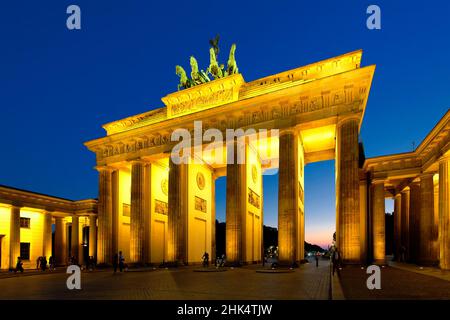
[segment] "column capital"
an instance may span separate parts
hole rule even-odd
[[[438,163],[449,162],[450,160],[450,154],[445,154],[441,156],[440,156],[437,161]]]
[[[103,171],[112,172],[118,169],[115,168],[110,166],[104,165],[106,166],[95,166],[94,168],[99,172]]]
[[[143,158],[137,158],[129,160],[129,163],[132,165],[137,164],[146,165],[152,163],[148,160]]]
[[[339,128],[344,124],[348,122],[355,121],[359,124],[360,120],[360,116],[356,115],[351,115],[338,119],[336,126],[337,130]]]
[[[54,210],[44,210],[43,209],[42,214],[47,215],[49,215],[53,217]]]
[[[401,190],[400,193],[405,193],[410,192],[410,188],[411,187],[407,186]]]
[[[410,186],[415,186],[419,185],[420,187],[420,179],[414,179],[410,184]]]
[[[12,209],[10,210],[20,210],[23,206],[19,204],[15,203],[13,203],[10,208]]]
[[[279,137],[283,136],[284,135],[288,135],[288,134],[296,136],[298,134],[296,129],[292,127],[292,128],[281,129],[279,132]]]
[[[372,185],[379,184],[384,184],[385,180],[386,179],[378,178],[374,178],[376,179],[372,179],[371,183]]]
[[[420,176],[419,176],[421,180],[427,178],[433,178],[433,177],[435,173],[433,172],[429,172],[425,173],[420,174]]]

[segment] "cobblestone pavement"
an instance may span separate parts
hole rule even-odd
[[[370,275],[366,274],[366,270],[359,267],[346,266],[340,273],[340,282],[345,299],[362,299],[366,300],[381,299],[386,299],[390,300],[395,299],[450,299],[450,282],[431,276],[391,267],[386,267],[381,269],[381,290],[368,290],[366,283],[367,279]]]
[[[231,269],[225,272],[193,272],[199,267],[190,267],[166,270],[158,269],[154,271],[132,272],[113,274],[109,271],[90,273],[82,273],[81,285],[83,289],[70,291],[66,287],[67,274],[62,273],[0,279],[0,299],[147,299],[234,299],[243,300],[250,299],[254,300],[265,299],[329,299],[329,261],[321,261],[318,269],[313,263],[304,265],[290,273],[259,273],[255,271],[261,266],[253,266]]]

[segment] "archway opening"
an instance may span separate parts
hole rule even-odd
[[[335,160],[322,161],[312,163],[305,165],[305,255],[310,256],[319,251],[326,251],[331,245],[333,241],[333,235],[336,230],[336,202],[335,179]]]

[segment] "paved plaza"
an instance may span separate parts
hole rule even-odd
[[[354,266],[355,267],[348,266],[341,271],[340,278],[341,291],[345,299],[352,300],[394,300],[399,299],[404,300],[441,299],[450,300],[450,281],[444,279],[449,275],[436,268],[420,269],[416,266],[404,264],[400,267],[396,265],[396,267],[388,266],[381,269],[381,290],[368,290],[366,283],[368,276],[365,269]],[[435,276],[437,273],[441,274],[442,278]]]
[[[291,273],[261,273],[256,271],[261,270],[261,266],[249,266],[241,268],[229,269],[224,272],[194,272],[202,267],[190,267],[174,269],[158,269],[154,271],[132,271],[113,275],[111,271],[82,272],[82,290],[75,290],[71,291],[66,288],[66,280],[69,275],[62,273],[21,276],[0,279],[0,299],[130,299],[178,299],[182,300],[197,299],[234,299],[241,300],[282,299],[320,299],[325,300],[329,298],[329,262],[324,260],[317,269],[313,263],[305,264]]]
[[[330,268],[328,260],[321,260],[317,269],[314,262],[303,265],[291,272],[281,273],[261,273],[262,267],[254,265],[241,268],[228,268],[223,272],[198,272],[202,267],[184,267],[173,269],[144,269],[114,274],[109,270],[82,273],[81,290],[68,290],[66,286],[68,275],[61,271],[54,273],[33,273],[13,275],[0,274],[0,300],[9,299],[83,299],[160,300],[330,300]],[[366,285],[367,278],[366,269],[354,266],[346,266],[340,273],[340,278],[335,275],[333,283],[333,299],[365,300],[394,299],[450,299],[450,279],[448,274],[432,268],[420,268],[410,265],[393,264],[381,269],[381,290],[369,290]]]

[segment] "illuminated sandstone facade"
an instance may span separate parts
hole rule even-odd
[[[93,199],[77,201],[73,201],[4,186],[0,186],[0,269],[16,268],[17,257],[22,256],[24,269],[36,268],[37,257],[46,256],[47,262],[52,255],[56,258],[57,265],[66,265],[70,256],[75,256],[82,265],[87,257],[96,255],[97,238],[96,231],[97,201]],[[55,239],[52,243],[53,227]]]
[[[365,159],[359,134],[374,72],[375,66],[360,67],[362,51],[355,51],[347,54],[246,83],[241,74],[236,74],[170,94],[163,98],[164,107],[104,125],[107,135],[84,144],[95,153],[99,178],[98,220],[96,221],[97,200],[71,201],[0,186],[0,269],[13,268],[22,243],[30,243],[29,258],[24,267],[34,267],[37,255],[51,256],[51,229],[55,230],[53,250],[59,264],[64,264],[69,254],[78,255],[81,263],[86,252],[97,257],[97,263],[110,264],[115,253],[122,251],[128,263],[137,265],[166,263],[193,264],[200,262],[205,251],[215,259],[215,179],[226,175],[226,254],[228,263],[238,265],[261,261],[263,252],[262,232],[264,209],[262,175],[266,170],[278,169],[279,185],[278,196],[279,261],[283,264],[292,265],[304,259],[305,212],[304,197],[307,187],[304,182],[304,167],[309,163],[326,160],[335,160],[336,186],[336,243],[346,263],[385,263],[385,198],[394,198],[395,255],[397,259],[428,265],[438,264],[443,269],[450,269],[450,111],[443,117],[414,152]],[[170,156],[179,141],[171,141],[172,134],[180,128],[188,130],[196,141],[196,133],[204,137],[215,127],[226,137],[226,129],[243,129],[247,136],[256,136],[250,129],[278,129],[278,134],[264,136],[257,132],[257,140],[248,139],[241,147],[235,138],[225,146],[201,140],[200,152],[195,145],[187,163],[177,165]],[[21,228],[21,218],[30,219],[31,228]],[[85,249],[85,231],[87,227],[89,231],[89,251]],[[237,161],[239,149],[245,160],[242,164]],[[213,161],[218,154],[224,161]],[[194,124],[202,121],[200,130]]]
[[[304,256],[304,166],[311,162],[336,159],[336,212],[338,244],[346,261],[359,262],[366,260],[368,243],[365,227],[369,225],[361,199],[362,182],[359,158],[360,150],[358,138],[375,66],[360,67],[362,52],[357,51],[246,83],[240,73],[173,93],[163,98],[164,107],[104,125],[107,136],[85,143],[89,150],[95,152],[100,179],[99,185],[98,262],[110,263],[113,253],[122,250],[130,261],[137,264],[172,262],[188,264],[200,262],[204,252],[209,252],[213,259],[215,254],[215,227],[214,182],[217,177],[227,176],[226,205],[226,255],[228,263],[239,264],[261,261],[262,254],[263,196],[262,175],[264,170],[279,168],[279,253],[281,262],[291,264],[301,261]],[[268,136],[255,142],[247,141],[244,148],[246,163],[213,163],[208,154],[192,155],[192,163],[177,165],[169,157],[177,141],[171,141],[172,132],[180,128],[194,132],[194,121],[202,121],[202,133],[213,127],[219,129],[225,138],[227,129],[279,129],[279,136]],[[227,148],[221,147],[226,159]],[[211,143],[205,141],[203,148]]]
[[[384,232],[384,204],[384,198],[394,198],[394,228],[395,256],[399,260],[403,257],[407,261],[424,265],[438,265],[443,269],[450,269],[450,207],[449,198],[450,194],[449,183],[450,125],[450,110],[444,116],[416,149],[412,152],[371,158],[366,160],[363,167],[371,182],[370,196],[372,204],[369,213],[372,223],[372,229],[367,229],[370,235],[371,251],[376,260],[384,260],[385,249]]]

